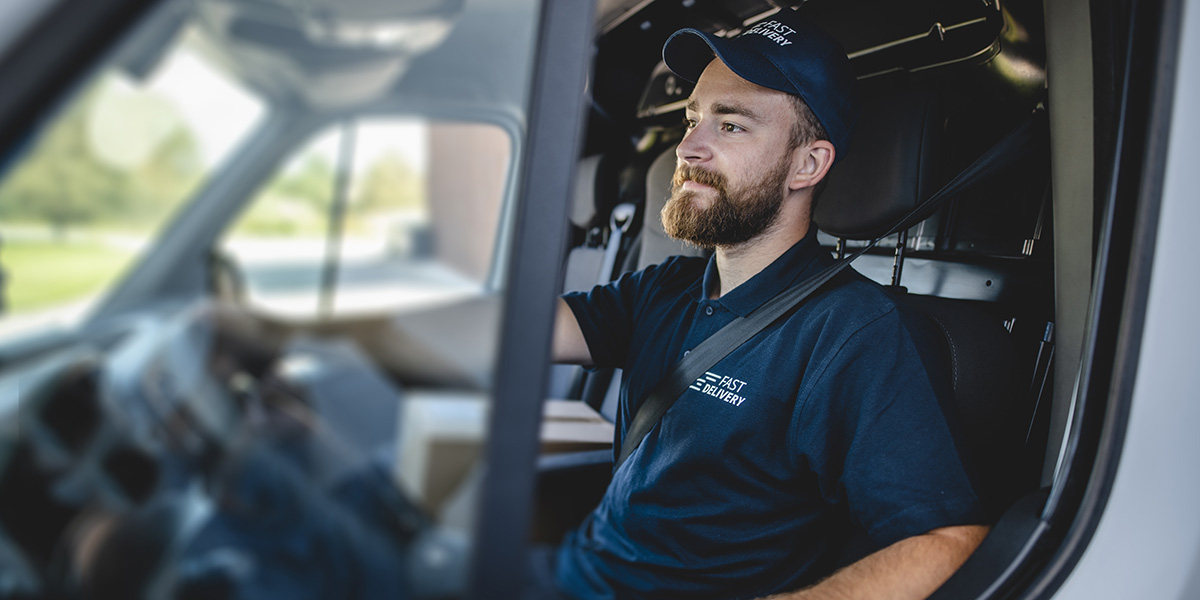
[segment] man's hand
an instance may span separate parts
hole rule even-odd
[[[904,539],[848,565],[814,586],[789,593],[772,596],[767,600],[861,600],[868,599],[915,600],[926,598],[948,579],[966,560],[987,534],[988,527],[977,525],[963,525],[936,529],[924,534]]]
[[[252,313],[242,306],[220,302],[209,302],[199,307],[194,318],[204,327],[208,328],[211,336],[210,365],[214,374],[228,375],[241,370],[259,378],[269,371],[280,354],[290,333],[288,327]]]

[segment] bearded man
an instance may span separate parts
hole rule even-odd
[[[555,582],[558,591],[574,598],[742,598],[782,594],[788,598],[921,598],[933,591],[966,559],[986,533],[981,510],[938,400],[946,382],[927,368],[916,325],[881,288],[847,269],[779,321],[722,360],[675,401],[626,461],[620,464],[601,503],[556,552]],[[642,400],[677,361],[724,325],[827,266],[832,258],[818,246],[811,218],[814,193],[846,146],[855,116],[852,73],[846,55],[832,38],[786,8],[730,40],[689,29],[675,33],[664,46],[664,61],[678,76],[697,82],[686,112],[687,133],[678,147],[672,195],[662,214],[664,228],[674,237],[714,251],[710,259],[674,257],[586,293],[568,294],[559,302],[554,354],[559,361],[624,369],[617,426],[618,449]]]

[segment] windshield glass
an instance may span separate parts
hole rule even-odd
[[[498,350],[509,337],[505,264],[515,253],[530,87],[540,3],[532,0],[315,1],[179,0],[162,4],[125,34],[105,66],[81,82],[25,148],[0,147],[0,156],[18,157],[0,179],[0,260],[6,304],[0,325],[0,527],[0,587],[26,597],[359,599],[460,597],[466,589],[487,475],[497,463],[487,451],[492,415],[500,413]],[[545,452],[579,449],[580,440],[550,431],[542,437]],[[48,343],[13,343],[41,334]],[[599,446],[611,444],[608,423]]]
[[[177,210],[211,175],[265,115],[263,100],[223,74],[200,52],[194,31],[185,30],[153,70],[140,79],[119,68],[103,69],[40,130],[22,158],[0,178],[0,344],[15,337],[69,327],[79,322],[125,271]]]

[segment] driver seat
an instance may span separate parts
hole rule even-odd
[[[1023,457],[1022,396],[1018,387],[1016,349],[1012,336],[989,303],[926,295],[910,294],[894,280],[889,288],[904,307],[927,318],[930,335],[951,375],[953,391],[949,406],[944,407],[949,419],[957,422],[959,449],[964,461],[976,473],[976,491],[993,521],[1026,489]],[[829,181],[814,210],[814,222],[822,232],[838,238],[841,243],[874,240],[934,193],[949,178],[941,167],[945,118],[940,98],[933,90],[914,88],[896,94],[878,95],[865,104],[846,156],[830,174]]]

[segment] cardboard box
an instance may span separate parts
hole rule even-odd
[[[583,402],[570,400],[549,400],[544,404],[541,436],[543,453],[554,453],[608,449],[612,447],[614,436],[614,425],[603,418],[599,413]]]
[[[487,427],[490,402],[485,395],[454,392],[422,392],[407,394],[400,406],[394,477],[403,491],[429,511],[437,513],[463,483],[478,460]],[[548,400],[544,405],[541,435],[543,454],[604,449],[611,449],[615,427],[583,402],[569,400]]]

